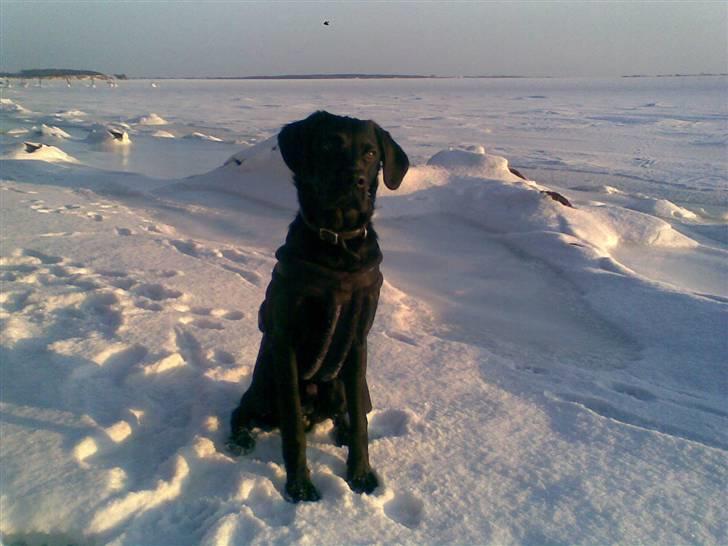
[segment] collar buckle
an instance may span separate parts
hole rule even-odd
[[[324,241],[330,243],[334,245],[338,245],[340,237],[339,233],[325,228],[319,228],[319,238]]]

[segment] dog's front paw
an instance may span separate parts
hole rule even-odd
[[[287,501],[294,503],[301,501],[309,501],[314,502],[321,499],[321,495],[310,480],[309,478],[300,478],[298,479],[288,481],[285,486],[285,497]]]
[[[353,492],[370,494],[378,487],[379,483],[377,477],[371,469],[360,474],[347,477],[347,481]]]
[[[241,429],[232,433],[225,445],[232,455],[237,456],[248,454],[255,448],[255,438],[250,430],[246,429]]]

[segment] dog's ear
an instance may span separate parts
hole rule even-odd
[[[305,169],[309,156],[308,138],[310,123],[310,119],[305,119],[285,125],[279,133],[277,138],[280,151],[284,161],[290,170],[295,174],[302,173]]]
[[[407,155],[397,143],[392,138],[390,134],[374,122],[375,131],[379,145],[382,159],[383,169],[383,178],[386,186],[391,190],[396,190],[400,185],[409,167],[409,161]]]

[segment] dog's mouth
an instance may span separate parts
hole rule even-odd
[[[299,202],[306,217],[317,226],[334,231],[344,231],[355,230],[365,226],[369,223],[374,209],[374,188],[360,187],[350,184],[343,185],[338,179],[332,182],[320,180],[310,183],[306,180],[299,180]]]

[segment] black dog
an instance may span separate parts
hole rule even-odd
[[[371,224],[381,164],[385,186],[396,190],[409,168],[408,157],[391,136],[374,122],[333,115],[322,111],[283,127],[277,139],[283,159],[294,174],[300,208],[283,245],[276,251],[277,262],[259,312],[259,327],[263,334],[251,384],[231,417],[230,447],[239,453],[251,451],[255,444],[252,430],[256,427],[267,429],[280,428],[287,479],[285,490],[289,501],[315,501],[321,497],[311,481],[307,465],[305,432],[328,417],[333,420],[337,445],[348,445],[347,480],[353,491],[371,493],[379,484],[370,466],[368,452],[367,414],[372,407],[365,375],[367,363],[367,336],[376,312],[382,279],[379,267],[382,256]]]

